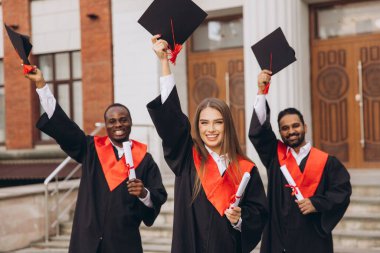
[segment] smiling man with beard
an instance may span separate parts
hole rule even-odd
[[[296,108],[288,108],[280,112],[278,116],[278,125],[282,142],[277,139],[270,125],[270,110],[265,98],[266,88],[270,81],[272,72],[264,70],[258,75],[258,94],[255,104],[249,132],[249,137],[267,170],[268,178],[268,198],[270,214],[270,220],[264,230],[261,247],[261,253],[278,253],[282,252],[291,253],[333,253],[332,231],[343,216],[349,204],[351,192],[350,177],[345,167],[335,158],[311,146],[310,142],[306,142],[305,137],[307,130],[302,114]],[[296,184],[290,186],[279,168],[285,165]],[[295,196],[298,189],[303,194],[304,200],[297,200]]]
[[[104,117],[107,132],[107,136],[88,136],[67,116],[55,99],[45,82],[41,72],[37,67],[35,73],[27,74],[25,77],[35,82],[41,104],[46,113],[41,116],[37,124],[39,129],[53,138],[70,157],[82,164],[82,172],[75,212],[69,249],[69,253],[143,253],[139,228],[142,221],[146,226],[151,226],[159,213],[161,206],[167,199],[167,194],[163,185],[159,169],[151,156],[147,151],[147,145],[129,139],[132,125],[132,119],[128,108],[120,104],[112,104],[105,110]],[[123,143],[127,141],[131,142],[131,151],[136,175],[136,179],[129,180],[129,168],[126,164],[124,156]]]

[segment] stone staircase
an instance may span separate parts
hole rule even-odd
[[[334,238],[335,253],[380,253],[380,170],[351,170],[353,189],[353,194],[351,199],[351,203],[344,218],[338,225],[333,232]],[[163,180],[168,193],[168,200],[162,208],[159,216],[153,226],[148,228],[142,224],[140,229],[145,253],[169,253],[171,246],[174,199],[174,177],[170,174],[164,174]],[[67,253],[72,222],[70,221],[61,225],[61,229],[62,235],[58,237],[53,237],[49,243],[39,242],[34,243],[30,248],[17,251],[13,253]],[[258,249],[255,249],[254,253],[259,253]]]

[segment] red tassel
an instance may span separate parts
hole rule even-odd
[[[270,83],[268,83],[265,87],[264,91],[263,92],[264,94],[268,94],[270,86]],[[268,70],[272,71],[272,51],[270,54],[270,69]]]
[[[173,20],[172,18],[170,19],[171,25],[172,35],[173,37],[174,49],[172,48],[170,48],[171,52],[170,53],[171,56],[170,59],[169,59],[172,64],[175,65],[177,56],[181,50],[182,49],[182,45],[181,44],[177,44],[175,38],[174,29]]]
[[[174,50],[171,50],[170,55],[170,59],[169,59],[172,64],[175,65],[177,56],[181,50],[182,49],[182,45],[178,44],[175,44]]]
[[[265,87],[263,92],[264,94],[268,94],[269,90],[270,84],[269,82]]]
[[[34,67],[36,66],[26,65],[24,63],[23,67],[23,71],[24,75],[28,74],[35,71],[36,68]]]

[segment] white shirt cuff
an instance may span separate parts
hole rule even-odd
[[[233,228],[241,232],[242,218],[239,218],[239,220],[237,224],[236,225],[230,224],[234,227]]]
[[[150,193],[148,189],[144,188],[147,190],[147,194],[145,198],[139,198],[140,201],[146,206],[150,208],[153,208],[153,204],[150,197]]]
[[[266,99],[265,95],[258,95],[257,94],[256,99],[254,106],[254,109],[255,111],[259,121],[261,125],[263,125],[266,119]]]
[[[55,110],[56,104],[56,100],[52,93],[51,92],[48,85],[46,85],[42,88],[37,88],[36,91],[38,93],[41,105],[44,110],[47,114],[49,119],[51,118]]]
[[[169,75],[160,77],[160,87],[161,101],[162,105],[166,100],[170,94],[173,89],[175,85],[174,75],[172,74]]]

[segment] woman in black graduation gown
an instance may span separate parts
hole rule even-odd
[[[174,226],[173,231],[172,252],[176,253],[251,252],[260,240],[263,228],[267,220],[267,204],[264,189],[260,176],[256,167],[243,153],[239,145],[230,110],[224,102],[218,99],[212,98],[205,99],[198,107],[195,118],[195,135],[192,139],[189,119],[182,113],[178,96],[170,70],[166,52],[168,48],[166,40],[158,40],[159,36],[154,36],[152,40],[153,48],[161,62],[163,76],[160,80],[161,84],[161,94],[147,105],[148,110],[159,135],[162,139],[164,154],[166,161],[176,176],[175,182]],[[231,209],[230,205],[241,179],[243,172],[249,172],[251,177],[239,206]]]

